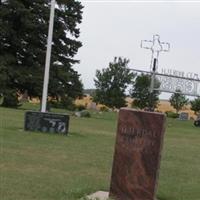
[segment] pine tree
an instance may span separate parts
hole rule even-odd
[[[50,6],[50,0],[5,0],[0,3],[0,56],[0,86],[1,84],[0,92],[5,96],[8,90],[22,93],[26,91],[30,97],[41,97],[45,62],[46,48],[48,29]],[[67,96],[74,98],[82,94],[82,84],[79,79],[79,75],[72,67],[79,60],[75,60],[74,57],[81,46],[81,42],[77,40],[80,33],[78,26],[81,22],[82,18],[82,6],[80,2],[73,0],[58,1],[55,12],[54,27],[51,62],[49,86],[49,95],[56,97]]]

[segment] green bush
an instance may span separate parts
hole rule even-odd
[[[179,114],[171,111],[167,111],[165,112],[167,117],[172,118],[178,118],[179,116]]]
[[[54,100],[50,100],[49,102],[51,107],[54,108],[62,108],[62,106],[59,101]]]
[[[86,106],[82,105],[76,105],[76,110],[81,111],[86,109]]]
[[[70,97],[64,97],[66,96],[60,98],[62,99],[59,101],[51,100],[50,102],[50,106],[54,108],[61,108],[66,109],[72,111],[73,111],[77,108],[76,107],[74,103],[74,99]]]
[[[80,110],[80,117],[91,117],[91,116],[90,112],[86,110],[82,110],[81,112]]]
[[[20,104],[19,103],[18,96],[16,92],[17,91],[9,90],[11,91],[6,91],[3,95],[3,99],[2,106],[7,107],[16,108],[22,105]]]
[[[3,94],[0,94],[0,106],[3,102]]]
[[[100,106],[99,110],[103,112],[108,112],[109,110],[109,108],[107,106],[103,105],[104,106]]]

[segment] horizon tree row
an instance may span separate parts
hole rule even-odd
[[[103,104],[111,108],[118,108],[126,106],[126,102],[125,97],[130,96],[134,99],[132,107],[136,107],[142,109],[146,108],[151,109],[155,109],[157,105],[159,100],[159,96],[160,92],[156,91],[155,90],[152,94],[149,90],[151,79],[149,75],[144,74],[138,75],[132,72],[130,68],[128,67],[129,61],[128,59],[119,57],[115,57],[113,62],[110,62],[107,68],[102,69],[102,71],[98,70],[96,72],[96,77],[94,80],[96,88],[93,100],[97,103]],[[129,93],[130,94],[126,95],[128,89],[129,88]],[[158,80],[156,80],[156,84],[159,84]]]
[[[118,108],[127,106],[125,99],[128,96],[132,97],[134,100],[131,107],[142,109],[154,110],[157,108],[159,101],[159,96],[161,92],[157,90],[155,90],[151,93],[149,89],[151,82],[151,76],[147,74],[139,74],[133,73],[129,67],[128,68],[129,61],[128,59],[119,57],[115,57],[113,62],[110,62],[108,67],[101,70],[96,70],[96,77],[94,81],[96,89],[93,95],[93,99],[96,103],[100,103],[105,105],[111,108]],[[196,114],[200,114],[200,98],[197,97],[195,100],[189,101],[184,94],[183,95],[179,89],[173,94],[172,94],[169,100],[171,106],[175,109],[177,114],[184,106],[190,103],[191,104],[191,108]],[[156,88],[159,88],[160,83],[156,78],[155,83]],[[128,87],[129,88],[128,95],[127,93]]]

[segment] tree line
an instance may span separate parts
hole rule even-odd
[[[37,97],[41,100],[45,61],[50,5],[50,0],[0,0],[0,92],[0,96],[3,96],[2,106],[15,107],[19,106],[18,96],[25,93],[31,98]],[[83,95],[83,85],[80,79],[80,74],[73,69],[73,65],[80,62],[74,58],[82,44],[79,40],[80,32],[79,25],[82,21],[83,7],[79,1],[73,0],[57,0],[54,22],[54,31],[52,45],[52,51],[50,75],[48,95],[54,99],[57,105],[64,106],[65,108],[70,107],[75,99]],[[159,91],[154,91],[150,93],[149,89],[151,78],[149,75],[143,74],[139,75],[130,70],[128,66],[129,60],[125,58],[117,57],[103,70],[97,70],[94,81],[96,88],[94,95],[94,102],[101,103],[111,108],[118,108],[126,106],[125,96],[134,97],[133,106],[142,109],[148,108],[155,109],[159,102]],[[171,97],[170,102],[178,112],[188,101],[180,92]],[[192,108],[195,112],[199,112],[200,108],[199,97],[191,102]],[[154,81],[159,87],[159,80]]]
[[[103,71],[97,70],[96,73],[96,77],[94,80],[96,88],[96,91],[94,95],[94,101],[105,105],[111,108],[118,108],[126,106],[126,99],[125,101],[126,96],[130,96],[130,97],[134,98],[134,102],[132,106],[137,107],[141,109],[146,108],[155,108],[158,102],[159,91],[154,91],[152,95],[149,90],[150,82],[150,76],[144,74],[138,75],[132,71],[128,66],[129,60],[125,58],[115,57],[113,62],[110,62],[108,67],[101,70]],[[127,90],[128,86],[130,88],[128,92]]]
[[[112,108],[118,108],[126,106],[125,97],[129,96],[129,97],[133,98],[132,107],[143,109],[154,110],[158,107],[160,91],[155,90],[151,93],[149,88],[151,83],[151,75],[147,74],[137,74],[131,71],[132,70],[128,67],[129,59],[118,57],[120,58],[114,58],[114,61],[109,63],[108,67],[101,70],[96,70],[96,78],[94,79],[96,88],[96,92],[94,94],[94,101],[105,105]],[[191,104],[191,108],[196,114],[200,114],[200,98],[197,98],[191,101],[188,100],[184,94],[182,94],[180,90],[176,90],[175,94],[172,94],[169,100],[171,106],[175,108],[177,114],[184,106],[190,103]],[[154,84],[156,88],[159,88],[160,82],[156,79]],[[126,90],[129,86],[129,91]]]

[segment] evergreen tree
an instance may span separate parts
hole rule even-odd
[[[132,105],[133,107],[137,107],[141,109],[148,109],[153,110],[156,108],[159,101],[159,96],[160,92],[154,90],[152,93],[150,92],[151,76],[143,74],[137,76],[133,85],[133,88],[130,92],[132,98],[134,98],[133,104]],[[158,80],[155,80],[155,84],[156,88],[158,88],[160,84]]]
[[[95,84],[96,88],[94,99],[95,102],[100,103],[112,108],[119,108],[125,106],[126,106],[125,96],[126,97],[125,91],[128,86],[131,82],[134,76],[134,75],[128,68],[129,59],[122,59],[121,57],[117,58],[115,57],[113,62],[109,63],[109,67],[108,68],[104,68],[102,71],[98,70],[96,72],[96,79],[94,79]]]
[[[196,115],[200,114],[200,97],[199,97],[195,99],[190,102],[191,104],[191,110],[193,110],[194,111]]]
[[[9,91],[24,93],[26,90],[30,97],[41,97],[45,64],[46,48],[49,20],[50,4],[50,0],[5,0],[0,3],[0,75],[0,86],[1,84],[0,92],[5,96],[8,90]],[[49,95],[56,97],[67,96],[74,98],[82,94],[82,84],[79,79],[79,75],[72,67],[72,65],[79,62],[73,58],[81,46],[81,42],[77,40],[80,33],[78,26],[81,22],[82,18],[82,6],[80,2],[73,0],[64,0],[62,1],[58,1],[55,11],[53,39],[49,86]]]
[[[188,99],[186,99],[185,95],[182,94],[180,90],[175,90],[177,91],[173,94],[172,95],[169,101],[170,101],[171,106],[172,106],[176,109],[176,113],[178,113],[182,108],[184,106],[188,104]]]

